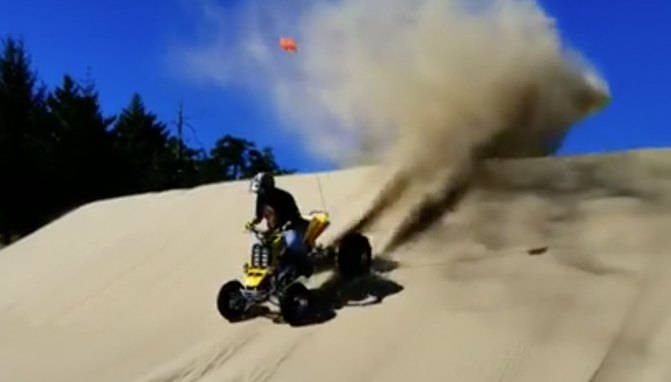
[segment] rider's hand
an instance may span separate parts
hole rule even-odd
[[[247,223],[246,221],[244,228],[248,231],[252,229],[255,225],[254,221],[248,221]]]

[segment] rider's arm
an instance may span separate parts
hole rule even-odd
[[[263,217],[262,210],[261,196],[257,196],[256,200],[255,211],[255,215],[252,221],[253,224],[257,224],[261,221]]]

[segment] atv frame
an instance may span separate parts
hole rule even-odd
[[[372,257],[372,251],[368,238],[359,233],[349,233],[338,244],[331,246],[317,245],[316,240],[330,224],[328,213],[316,211],[309,213],[307,227],[304,234],[304,239],[309,251],[309,262],[304,269],[281,266],[283,248],[282,230],[272,231],[262,231],[254,228],[250,230],[260,241],[252,246],[249,262],[244,263],[242,280],[234,279],[227,282],[220,288],[217,301],[218,312],[231,323],[244,319],[251,308],[267,303],[267,302],[279,308],[282,318],[291,325],[299,324],[308,314],[310,306],[310,292],[301,279],[310,277],[315,270],[335,267],[343,279],[348,279],[369,273]]]

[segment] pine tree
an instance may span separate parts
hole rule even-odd
[[[83,87],[72,79],[69,75],[65,75],[62,83],[48,98],[48,105],[55,131],[54,136],[56,140],[55,157],[56,168],[55,173],[58,181],[59,201],[66,209],[88,202],[116,194],[115,188],[121,174],[116,164],[117,160],[112,145],[113,141],[109,128],[114,121],[114,117],[104,117],[100,109],[97,92],[92,84]]]
[[[49,186],[48,178],[50,159],[50,132],[45,122],[44,100],[45,88],[37,85],[37,74],[31,67],[31,59],[26,51],[22,40],[10,37],[4,39],[0,61],[0,169],[3,185],[0,189],[0,240],[9,240],[16,235],[22,236],[34,229],[38,224],[40,212],[49,202],[50,194],[40,191],[43,185]]]
[[[166,124],[159,121],[155,114],[147,111],[140,95],[136,93],[132,97],[130,103],[120,114],[113,129],[116,147],[122,155],[122,165],[127,175],[126,192],[144,192],[161,190],[167,188],[170,184],[170,175],[166,173],[166,166],[175,162],[174,151],[169,146],[169,135]]]

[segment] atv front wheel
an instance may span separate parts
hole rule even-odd
[[[280,303],[280,309],[284,321],[290,325],[296,325],[301,323],[307,316],[310,306],[310,292],[306,286],[299,282],[295,282],[287,287],[282,296]]]
[[[225,283],[221,288],[218,295],[217,306],[219,313],[230,322],[234,322],[243,318],[246,308],[246,303],[244,297],[241,292],[243,285],[237,280],[232,280]]]
[[[346,279],[362,275],[369,272],[372,261],[372,249],[367,237],[359,233],[351,233],[343,238],[339,246],[337,253],[337,262],[339,273]]]

